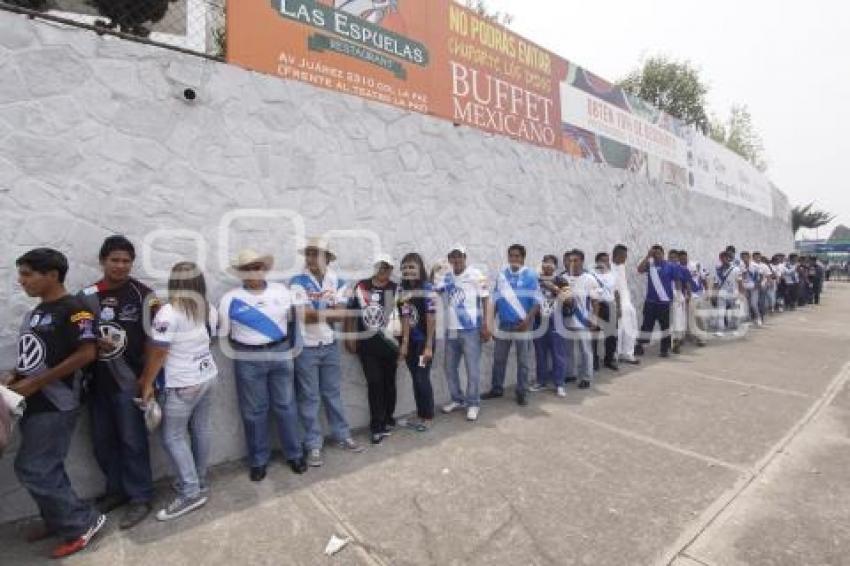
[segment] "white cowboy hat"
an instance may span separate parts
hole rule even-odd
[[[297,252],[304,256],[308,249],[314,249],[325,252],[329,261],[333,261],[336,259],[336,255],[330,249],[326,240],[322,238],[312,237],[307,240],[307,241],[304,247]]]
[[[273,255],[262,255],[253,249],[242,249],[237,256],[231,261],[231,272],[239,272],[241,268],[250,265],[260,263],[264,264],[267,269],[271,269],[274,262]]]

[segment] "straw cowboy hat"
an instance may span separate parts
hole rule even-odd
[[[274,262],[273,255],[262,255],[253,249],[242,249],[237,256],[232,260],[230,270],[233,273],[237,273],[244,267],[254,264],[262,263],[266,269],[271,269]]]
[[[328,261],[333,261],[336,259],[336,255],[330,249],[326,240],[322,238],[312,237],[307,240],[306,246],[298,251],[301,255],[305,255],[306,251],[310,249],[314,249],[323,252],[327,255]]]

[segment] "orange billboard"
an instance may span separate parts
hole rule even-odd
[[[241,0],[228,3],[227,25],[228,61],[237,65],[450,120],[545,147],[561,148],[558,84],[566,74],[566,63],[551,53],[450,0]]]

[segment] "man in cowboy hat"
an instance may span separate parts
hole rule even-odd
[[[293,301],[289,290],[284,284],[267,282],[266,277],[273,264],[273,258],[250,249],[241,251],[229,270],[242,280],[242,285],[225,294],[220,303],[220,336],[229,338],[232,351],[240,409],[246,436],[251,481],[260,481],[265,478],[270,452],[268,433],[269,410],[274,413],[281,444],[287,462],[295,473],[302,474],[307,468],[298,431],[297,405],[295,400],[293,364],[289,351],[288,325],[293,315]]]
[[[320,401],[324,404],[326,415],[331,431],[331,435],[341,448],[353,452],[360,452],[364,449],[353,440],[345,415],[341,391],[342,374],[339,349],[332,324],[343,320],[345,301],[341,294],[345,284],[328,265],[337,258],[325,240],[320,238],[310,238],[299,252],[305,257],[304,271],[290,280],[290,286],[298,312],[300,339],[302,347],[295,360],[295,369],[298,410],[305,436],[304,443],[308,466],[322,466],[323,435],[319,415]]]

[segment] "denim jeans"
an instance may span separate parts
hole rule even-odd
[[[35,501],[46,527],[64,540],[73,540],[85,533],[98,517],[97,511],[89,504],[81,500],[74,491],[67,474],[64,463],[68,453],[79,410],[55,412],[26,413],[19,423],[20,445],[14,464],[16,476]]]
[[[491,391],[498,393],[503,393],[506,376],[507,364],[511,346],[515,346],[517,366],[516,395],[524,394],[528,389],[532,343],[531,331],[516,332],[508,329],[500,329],[501,337],[494,338],[494,357],[492,370]]]
[[[567,348],[569,361],[567,367],[567,372],[568,378],[576,378],[591,381],[593,377],[593,344],[591,331],[584,329],[571,329],[568,336],[566,350]]]
[[[480,360],[482,347],[480,333],[478,328],[467,330],[457,330],[449,331],[454,335],[446,338],[445,357],[447,383],[452,401],[469,406],[480,406]],[[467,382],[466,395],[462,392],[460,384],[459,367],[462,356],[464,360],[467,374]]]
[[[164,447],[170,458],[176,475],[178,491],[181,496],[187,498],[194,498],[198,496],[202,485],[205,485],[212,437],[212,431],[210,410],[212,402],[211,390],[214,379],[198,385],[180,388],[166,388],[161,395],[162,415],[162,435]]]
[[[567,348],[567,341],[563,334],[563,328],[558,329],[554,318],[550,318],[545,334],[533,340],[534,344],[536,364],[536,375],[538,384],[542,386],[553,382],[555,386],[564,386],[567,375],[567,369],[570,359]]]
[[[280,346],[273,349],[257,352],[253,351],[249,352],[252,359],[234,359],[236,383],[241,415],[245,432],[250,467],[266,466],[270,460],[269,429],[269,412],[274,413],[277,428],[283,452],[287,460],[303,458],[303,451],[298,429],[298,411],[294,390],[293,361],[286,358],[286,346]]]
[[[89,398],[94,453],[99,466],[106,477],[106,493],[110,495],[126,496],[131,502],[142,503],[150,502],[153,496],[152,475],[149,456],[148,434],[144,421],[144,415],[134,402],[134,393],[95,384]]]
[[[406,363],[412,379],[414,397],[417,409],[417,416],[421,419],[430,420],[434,418],[435,407],[433,391],[430,376],[433,361],[428,362],[424,368],[419,365],[419,359],[425,347],[425,342],[411,342],[409,346]]]
[[[312,347],[304,347],[295,360],[295,371],[298,412],[304,432],[304,445],[307,450],[321,449],[323,444],[323,435],[319,416],[320,404],[324,404],[326,414],[332,437],[339,442],[350,438],[350,430],[344,412],[344,406],[341,394],[341,369],[339,348],[336,343]]]
[[[746,290],[746,298],[748,306],[748,315],[751,322],[754,322],[760,319],[760,308],[759,310],[760,293],[759,289],[755,288]]]

